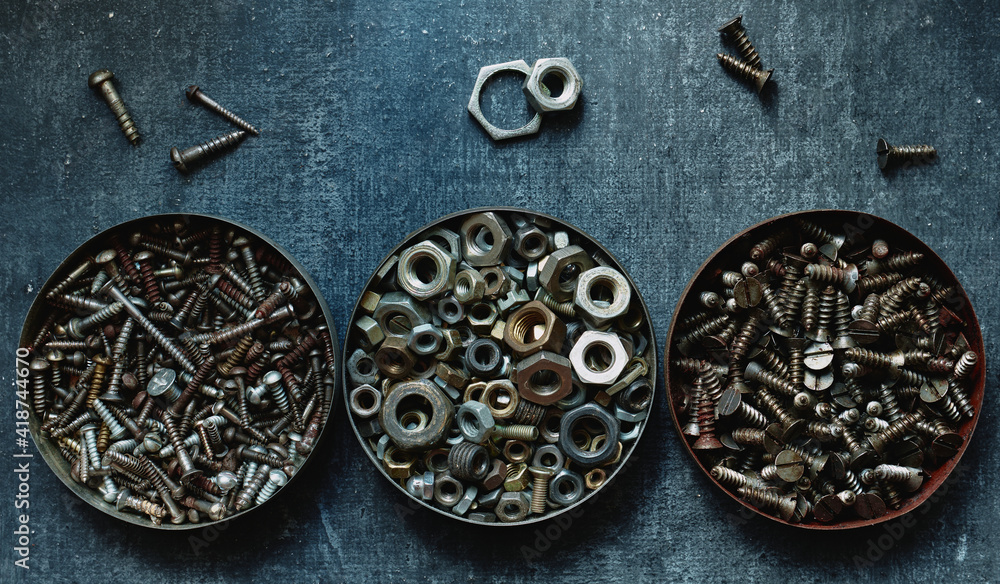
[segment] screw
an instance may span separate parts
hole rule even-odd
[[[905,163],[911,164],[923,162],[929,162],[936,158],[937,154],[936,149],[928,145],[919,145],[893,146],[887,143],[885,139],[880,138],[877,143],[876,151],[879,168],[884,170]]]
[[[171,148],[170,156],[176,168],[183,173],[189,173],[188,165],[193,164],[207,157],[217,156],[226,151],[235,148],[246,136],[246,131],[241,130],[228,134],[219,136],[207,142],[182,150],[175,147]]]
[[[528,469],[534,479],[533,484],[530,511],[535,514],[544,514],[546,507],[546,502],[548,491],[548,482],[555,473],[549,468],[532,466]]]
[[[758,94],[760,94],[763,88],[770,78],[773,73],[773,68],[768,70],[756,69],[752,66],[743,60],[727,54],[718,53],[717,58],[723,68],[747,82],[752,82]]]
[[[112,82],[114,76],[112,72],[106,69],[101,69],[91,74],[88,80],[88,85],[93,89],[98,89],[111,110],[118,120],[119,126],[133,146],[137,145],[140,140],[140,135],[128,111],[124,105]]]
[[[149,515],[160,518],[166,517],[168,511],[163,506],[157,505],[146,499],[134,496],[129,489],[123,489],[118,494],[115,501],[117,510],[122,511],[127,508],[136,510]]]
[[[742,15],[738,15],[721,26],[717,31],[729,37],[734,44],[742,59],[755,69],[761,69],[761,61],[758,52],[748,39],[745,29],[742,24]]]
[[[259,131],[253,126],[216,102],[203,93],[197,85],[192,85],[187,88],[186,93],[187,98],[192,102],[201,104],[220,115],[238,127],[256,136],[259,136]]]

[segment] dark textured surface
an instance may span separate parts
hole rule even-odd
[[[963,282],[983,323],[988,365],[994,367],[1000,306],[996,292],[1000,130],[1000,10],[995,2],[789,3],[542,2],[253,2],[249,7],[228,1],[151,9],[143,2],[8,2],[0,13],[1,93],[0,251],[7,267],[0,279],[0,331],[9,366],[0,369],[0,383],[13,389],[13,355],[23,318],[40,285],[70,251],[94,233],[126,219],[169,210],[218,214],[263,230],[308,267],[330,304],[341,335],[357,293],[383,254],[406,233],[444,213],[474,206],[512,204],[555,214],[587,230],[619,256],[645,294],[662,345],[678,295],[703,258],[734,232],[780,212],[834,206],[874,213],[906,227],[938,252]],[[683,452],[659,391],[653,419],[625,474],[568,527],[554,523],[531,529],[479,529],[407,507],[405,498],[378,476],[349,432],[342,407],[316,464],[274,504],[224,531],[171,535],[124,525],[77,501],[36,456],[31,479],[31,573],[14,567],[13,397],[8,393],[0,436],[0,581],[336,581],[777,580],[942,581],[947,577],[996,578],[1000,494],[997,484],[997,372],[992,369],[979,428],[948,494],[913,513],[906,525],[834,534],[805,533],[749,518],[709,484]],[[569,56],[584,79],[584,96],[575,113],[543,121],[540,135],[494,145],[464,111],[479,66],[547,56]],[[171,168],[167,152],[230,131],[226,121],[186,101],[182,90],[191,83],[263,130],[232,154],[186,177]],[[722,46],[714,28],[739,11],[776,83],[762,101],[723,72],[713,58]],[[109,67],[145,141],[133,150],[85,81],[90,72]],[[875,165],[874,144],[880,135],[899,143],[931,143],[942,153],[938,164],[882,175]],[[524,120],[515,80],[500,80],[483,104],[497,119]]]

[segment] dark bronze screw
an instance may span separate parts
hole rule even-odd
[[[917,145],[893,146],[887,143],[885,139],[878,139],[876,151],[879,169],[885,169],[905,163],[915,163],[932,161],[937,156],[936,149],[928,145]]]
[[[120,127],[133,146],[138,144],[141,137],[128,111],[124,105],[112,82],[114,76],[112,72],[106,69],[101,69],[91,74],[88,80],[88,84],[91,88],[99,90],[102,96],[116,117]]]
[[[742,24],[742,15],[738,15],[721,26],[717,31],[729,37],[734,44],[742,59],[755,69],[762,69],[761,62],[758,52],[747,37],[746,31]]]
[[[187,88],[186,93],[187,98],[192,102],[201,104],[220,115],[238,127],[256,136],[259,135],[259,131],[253,126],[216,102],[203,93],[197,85],[192,85]]]
[[[768,81],[774,70],[772,69],[764,70],[755,68],[745,61],[730,55],[719,53],[717,58],[722,66],[727,70],[746,82],[752,82],[758,94],[760,94],[763,88]]]
[[[246,137],[246,131],[240,130],[235,132],[217,137],[204,143],[183,150],[173,147],[170,152],[171,159],[178,170],[184,173],[190,172],[188,166],[208,157],[217,156],[226,151],[234,148]]]

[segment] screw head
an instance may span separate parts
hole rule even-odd
[[[186,95],[188,99],[193,101],[195,96],[201,89],[196,85],[190,85],[186,90]]]
[[[755,84],[756,91],[759,95],[774,71],[773,68],[762,72],[761,74],[756,77]]]
[[[888,155],[891,148],[888,144],[885,139],[880,138],[877,143],[876,152],[878,159],[878,165],[880,169],[885,169],[888,163]]]
[[[126,488],[119,491],[118,495],[115,501],[116,510],[121,511],[125,509],[125,500],[131,496],[131,490]]]
[[[98,87],[104,83],[113,79],[114,77],[113,73],[109,70],[105,69],[101,69],[91,74],[88,79],[88,83],[89,87],[94,88]]]
[[[171,160],[176,168],[180,171],[186,173],[189,171],[182,156],[180,150],[176,147],[172,147],[170,151],[170,156]]]
[[[737,31],[741,26],[742,14],[740,14],[723,24],[717,31],[723,34],[730,34]]]

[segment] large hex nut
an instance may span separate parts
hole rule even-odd
[[[597,386],[605,386],[613,384],[623,372],[629,361],[630,357],[618,335],[610,332],[584,331],[571,351],[569,358],[575,373],[582,383]]]
[[[522,398],[541,405],[551,405],[569,394],[572,389],[572,373],[570,360],[561,355],[547,351],[539,351],[520,361],[517,366],[518,391]]]
[[[627,279],[619,272],[613,268],[601,266],[585,271],[578,279],[574,301],[579,315],[595,327],[603,327],[614,319],[623,315],[628,311],[631,300],[631,287]]]
[[[556,352],[561,352],[566,333],[566,325],[546,306],[541,302],[536,300],[527,303],[510,315],[506,323],[503,341],[519,356],[526,356],[541,350]]]
[[[577,287],[577,282],[579,275],[593,268],[594,264],[592,258],[579,246],[573,245],[559,249],[544,257],[539,262],[539,284],[548,291],[555,300],[562,302],[572,300]],[[563,273],[572,266],[573,271],[564,278]]]
[[[438,296],[451,289],[454,284],[458,261],[436,244],[430,241],[423,241],[412,246],[401,253],[397,270],[397,283],[407,292],[418,300],[425,300]]]
[[[433,448],[444,443],[447,438],[455,413],[451,400],[431,382],[424,380],[415,380],[398,383],[384,400],[379,416],[379,423],[384,431],[399,449],[409,452]],[[410,430],[402,425],[401,417],[408,412],[401,410],[401,404],[411,404],[415,401],[423,403],[430,408],[428,424]]]
[[[477,77],[468,105],[468,111],[479,123],[493,140],[507,139],[537,133],[540,128],[541,116],[538,112],[528,123],[520,128],[510,130],[497,127],[488,121],[482,111],[480,100],[482,89],[486,82],[493,76],[500,72],[511,71],[522,73],[527,77],[531,74],[532,69],[523,59],[509,62],[486,66],[481,68]]]
[[[363,350],[359,348],[350,356],[347,362],[347,369],[350,380],[356,385],[371,384],[375,384],[378,379],[378,370],[374,361],[370,355]]]
[[[460,406],[457,413],[457,420],[458,426],[463,435],[468,442],[479,444],[488,439],[492,432],[495,424],[492,414],[486,404],[476,401],[469,401]]]
[[[437,227],[424,233],[423,238],[437,244],[457,261],[461,261],[461,242],[458,234],[448,229],[441,227]]]
[[[618,454],[619,430],[619,421],[610,413],[595,403],[591,402],[565,413],[560,422],[559,439],[558,444],[568,458],[584,468],[591,468],[603,465],[615,459]],[[596,450],[584,450],[574,442],[573,433],[577,425],[584,421],[593,422],[602,427],[604,439]]]
[[[407,337],[412,329],[421,324],[430,322],[431,318],[430,310],[405,292],[398,291],[385,294],[375,309],[374,318],[386,336],[396,336]]]
[[[410,373],[416,363],[416,357],[408,350],[406,339],[399,337],[388,337],[379,348],[375,355],[375,363],[379,370],[386,376],[393,379],[402,379]]]
[[[355,321],[355,330],[359,344],[364,350],[371,350],[384,340],[385,335],[378,322],[368,316],[362,316]]]
[[[462,241],[463,256],[466,262],[475,267],[494,266],[499,264],[506,258],[512,244],[512,235],[505,221],[492,212],[484,212],[471,215],[462,225],[460,229],[460,234]]]
[[[565,58],[547,58],[537,60],[523,84],[522,89],[528,101],[536,111],[544,113],[571,110],[576,104],[582,89],[582,79],[570,61]],[[557,95],[553,96],[548,88],[543,84],[543,80],[549,76],[557,77],[563,85],[563,90]]]

